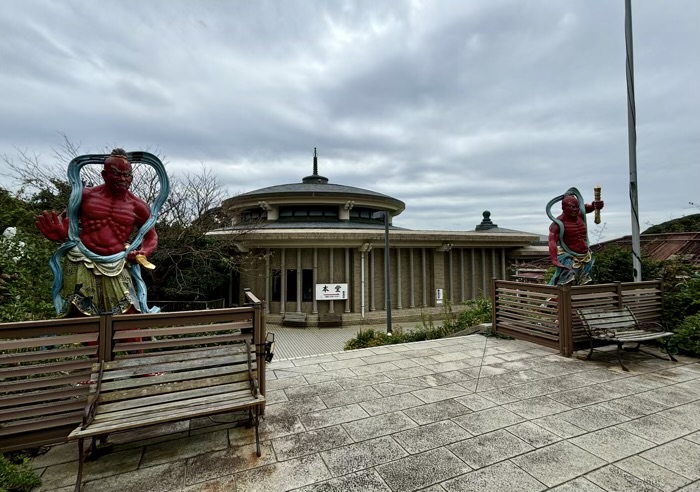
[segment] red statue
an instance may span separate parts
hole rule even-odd
[[[563,195],[552,200],[548,203],[546,211],[553,222],[550,227],[548,240],[550,257],[553,265],[557,267],[556,271],[549,283],[552,285],[572,283],[576,285],[582,285],[591,281],[590,274],[595,260],[589,248],[586,219],[586,214],[601,210],[605,203],[597,198],[590,204],[585,204],[579,191],[575,188],[571,188]],[[559,199],[562,203],[562,214],[555,218],[551,213],[551,205]]]
[[[94,315],[106,312],[119,313],[143,311],[144,304],[139,303],[139,294],[134,286],[133,265],[137,263],[147,268],[154,268],[145,258],[157,247],[157,233],[152,227],[144,234],[140,246],[124,255],[129,246],[128,242],[134,231],[144,225],[152,215],[148,205],[129,190],[132,180],[132,166],[125,151],[121,149],[114,149],[109,157],[104,159],[104,167],[101,173],[105,184],[82,190],[82,195],[76,215],[79,229],[79,242],[65,252],[62,268],[62,285],[60,296],[63,300],[60,315],[69,315],[72,306],[85,315]],[[70,228],[70,214],[45,211],[37,218],[36,225],[45,237],[54,241],[68,241]],[[140,268],[137,273],[140,281]]]

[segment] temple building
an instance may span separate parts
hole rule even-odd
[[[233,279],[230,297],[233,303],[242,302],[244,287],[267,300],[268,320],[272,322],[288,319],[302,320],[304,326],[317,326],[320,318],[352,321],[384,319],[386,310],[385,249],[387,230],[389,243],[389,289],[393,320],[419,320],[422,314],[441,311],[447,302],[455,305],[481,295],[489,295],[491,278],[508,279],[510,266],[517,251],[539,239],[538,235],[500,228],[491,221],[489,212],[484,212],[482,222],[473,230],[457,231],[411,230],[395,226],[394,219],[405,210],[406,204],[399,199],[369,190],[335,183],[318,173],[318,159],[314,150],[313,173],[297,183],[276,185],[251,191],[225,200],[222,206],[228,216],[235,217],[231,226],[212,231],[211,235],[242,234],[236,248],[256,259]]]

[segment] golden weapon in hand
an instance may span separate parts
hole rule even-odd
[[[601,199],[601,187],[600,185],[596,185],[595,187],[594,185],[594,201],[596,202],[600,201]],[[594,223],[599,225],[601,221],[600,216],[600,210],[601,209],[597,208],[597,203],[595,205]]]

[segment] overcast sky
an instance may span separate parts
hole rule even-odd
[[[156,150],[166,157],[171,174],[208,165],[233,195],[276,184],[299,182],[312,171],[313,148],[318,146],[319,172],[334,183],[370,189],[405,201],[406,209],[393,224],[412,229],[473,230],[486,208],[500,227],[545,234],[549,225],[544,205],[573,186],[590,202],[594,184],[601,184],[605,203],[603,240],[630,233],[629,177],[623,0],[526,0],[210,1],[57,1],[7,0],[0,15],[0,153],[12,158],[20,148],[51,162],[51,148],[61,145],[63,133],[87,154],[118,146],[130,150]],[[688,202],[700,202],[700,4],[697,0],[633,1],[640,228],[699,211]]]

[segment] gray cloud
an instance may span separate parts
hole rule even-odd
[[[76,1],[12,2],[0,20],[0,153],[13,155],[17,146],[51,159],[51,147],[61,144],[60,131],[92,153],[114,145],[132,149],[157,149],[166,155],[171,173],[185,172],[202,162],[211,167],[233,194],[281,183],[297,182],[311,171],[311,149],[319,147],[321,173],[338,183],[372,189],[402,199],[408,207],[395,223],[409,228],[472,229],[487,208],[500,226],[544,234],[549,224],[543,209],[549,200],[575,185],[590,200],[594,184],[602,184],[607,239],[630,232],[623,4],[604,0],[534,1],[306,1],[217,2],[155,1],[94,2]],[[637,109],[639,197],[642,227],[690,212],[687,201],[697,201],[700,99],[697,89],[700,4],[691,0],[662,3],[645,0],[633,4]]]

